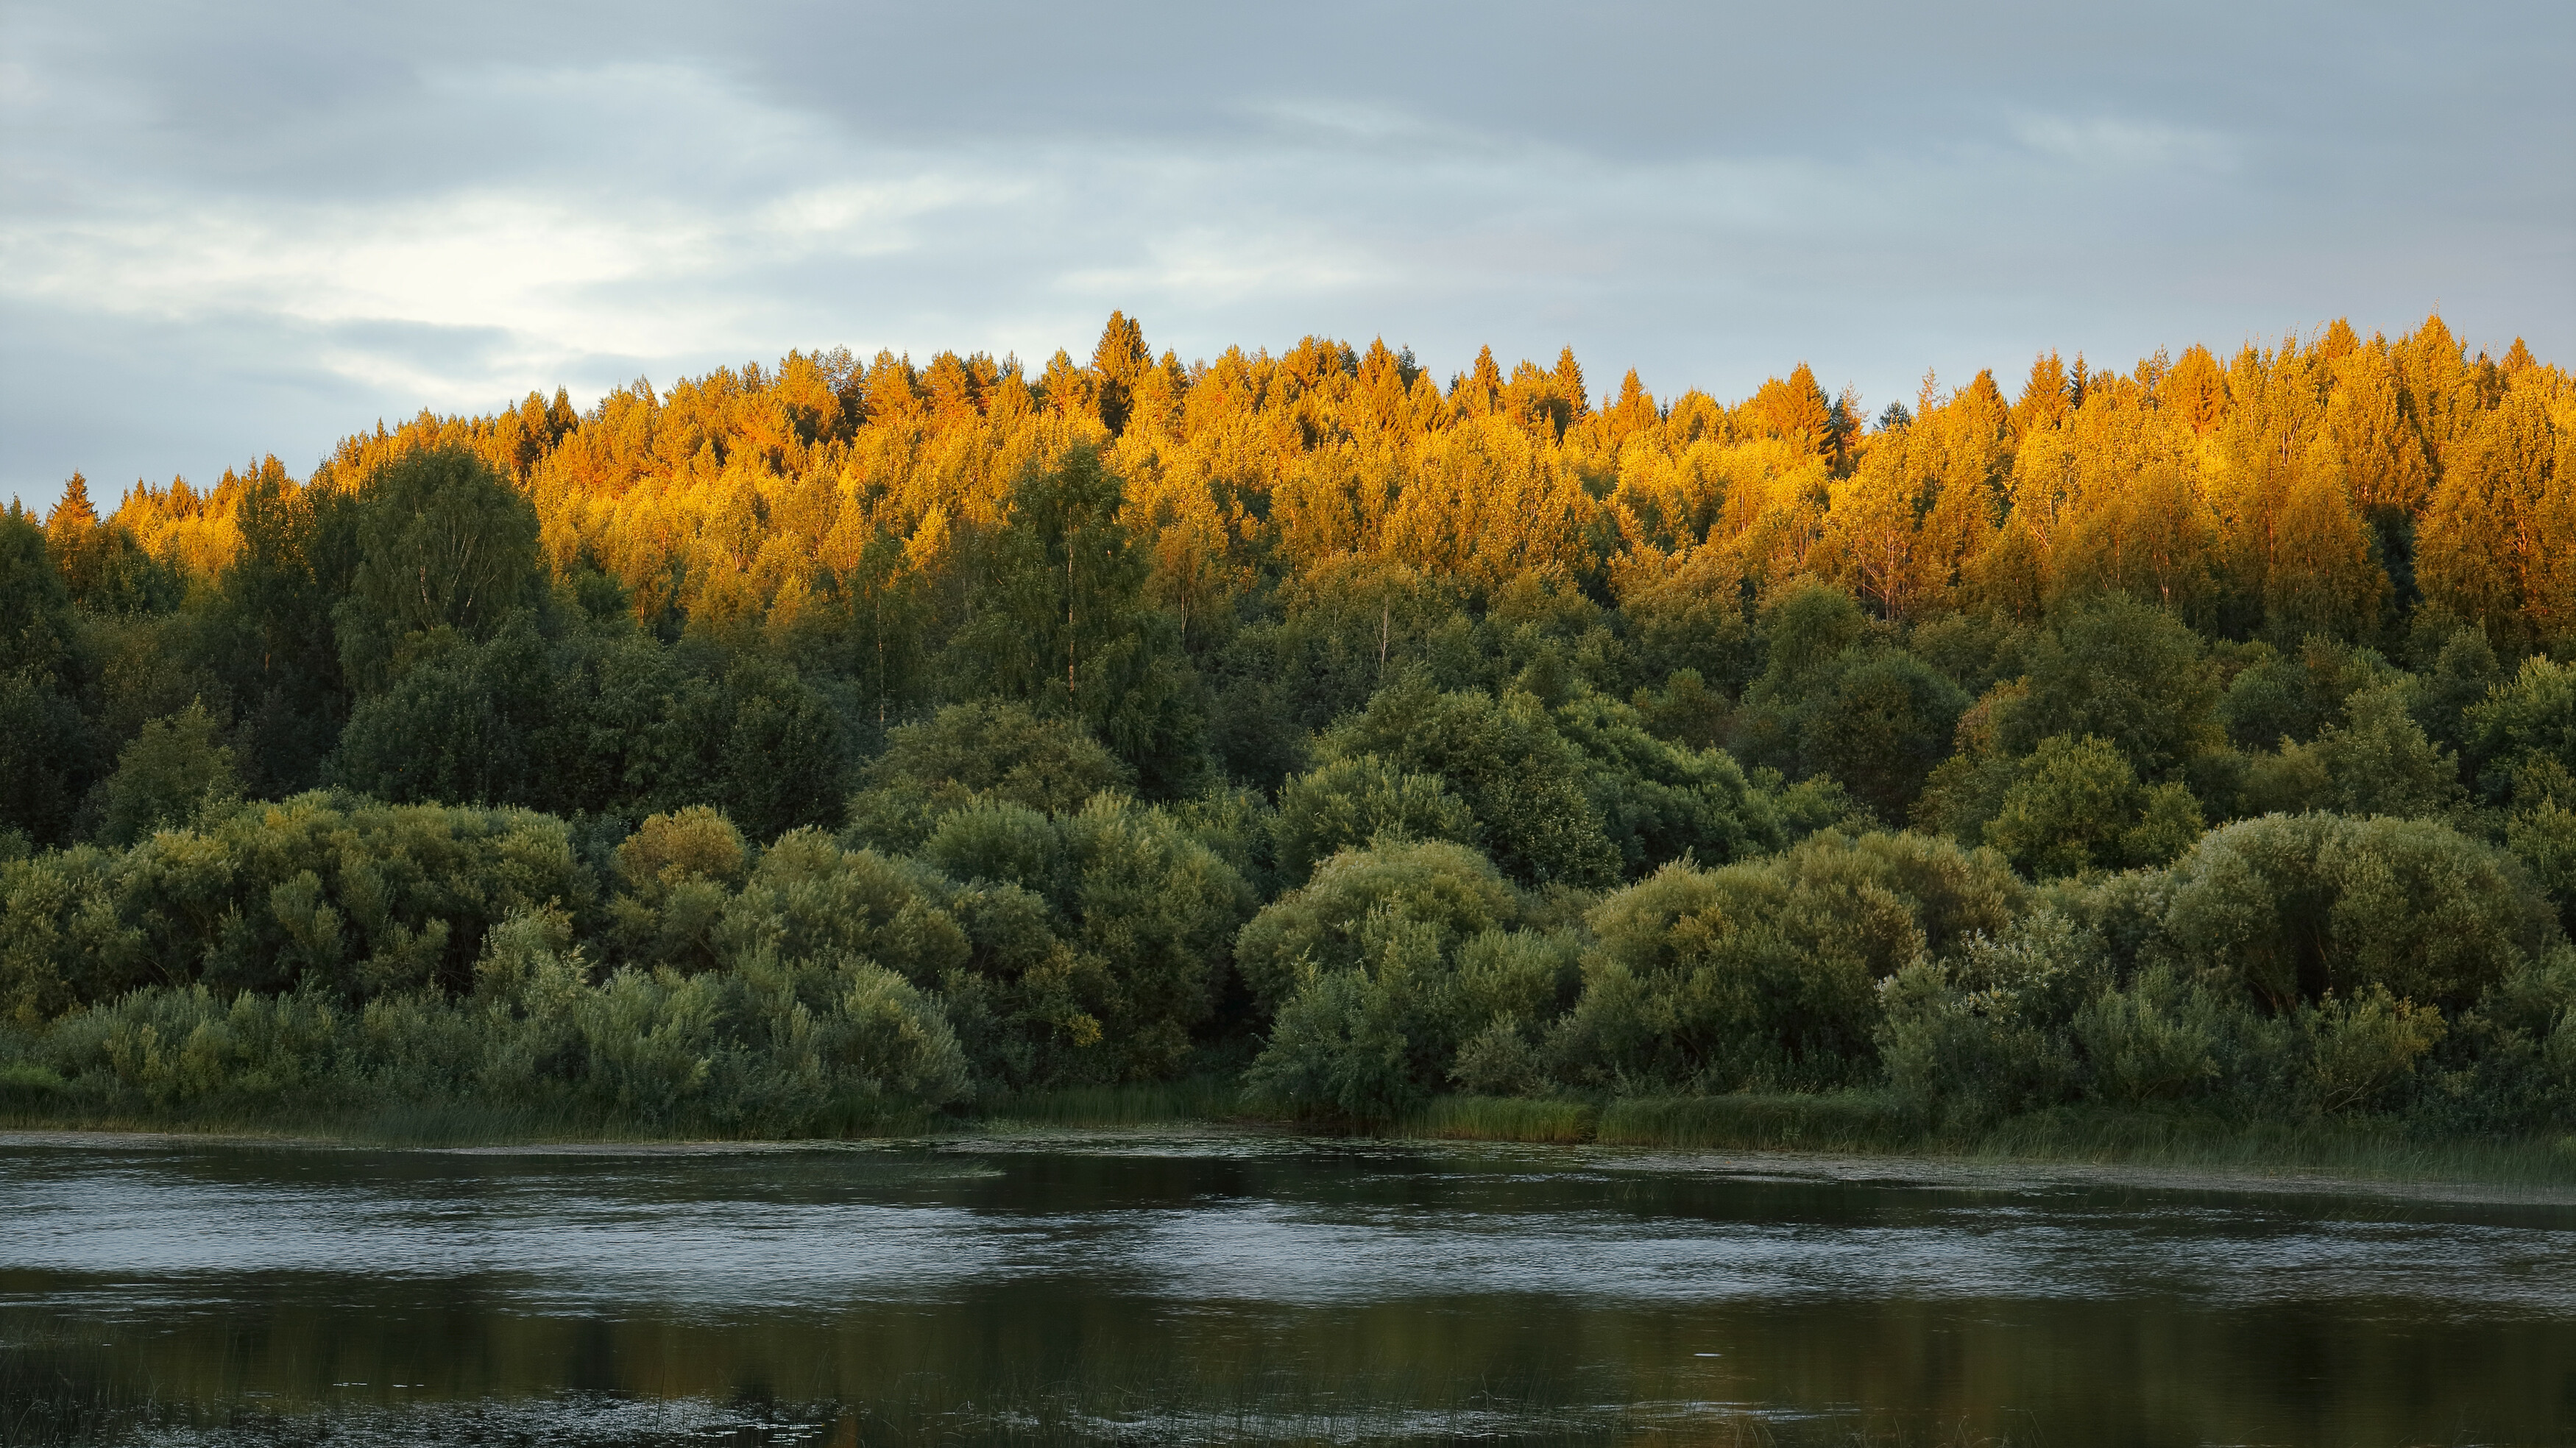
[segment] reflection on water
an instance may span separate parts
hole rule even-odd
[[[402,1152],[87,1138],[0,1139],[0,1443],[99,1432],[195,1443],[1614,1440],[1705,1442],[2350,1443],[2576,1442],[2576,1210],[2362,1197],[2262,1195],[1880,1164],[1329,1142],[1214,1134],[1037,1138],[781,1150]]]

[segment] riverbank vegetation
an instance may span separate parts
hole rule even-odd
[[[2523,351],[2469,358],[2436,319],[2396,342],[2335,327],[2222,361],[2200,347],[2113,374],[2043,356],[2010,402],[1989,373],[1868,415],[1799,369],[1741,402],[1589,390],[1573,357],[1434,380],[1406,353],[1323,341],[1185,366],[1114,316],[1088,366],[818,354],[682,382],[356,434],[300,482],[272,458],[206,488],[138,486],[102,516],[78,478],[49,516],[0,519],[0,1115],[123,1125],[318,1124],[395,1135],[797,1136],[1129,1110],[1529,1139],[2154,1151],[2182,1139],[2556,1151],[2576,1108],[2576,385]]]

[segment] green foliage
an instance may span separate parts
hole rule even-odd
[[[692,976],[622,969],[594,985],[560,915],[526,911],[492,929],[470,994],[451,999],[393,994],[355,1009],[311,994],[221,996],[202,985],[139,991],[64,1018],[41,1042],[42,1066],[63,1081],[63,1093],[112,1105],[249,1107],[299,1099],[338,1105],[455,1100],[519,1106],[557,1102],[583,1115],[650,1127],[792,1134],[849,1126],[961,1098],[969,1087],[963,1057],[937,1003],[889,972],[861,961],[787,966],[764,958],[722,975]]]
[[[1258,1100],[1294,1109],[1319,1110],[1363,1120],[1389,1119],[1426,1097],[1454,1049],[1454,984],[1439,926],[1378,909],[1359,919],[1350,935],[1357,959],[1345,969],[1308,969],[1280,1011],[1265,1049],[1246,1076],[1247,1090]]]
[[[1045,713],[1080,716],[1132,770],[1147,792],[1165,796],[1194,788],[1201,766],[1197,751],[1202,727],[1172,621],[1146,606],[1143,594],[1151,563],[1117,519],[1124,485],[1091,448],[1076,446],[1052,468],[1030,468],[1012,487],[1007,525],[994,542],[980,615],[957,636],[957,654],[980,689],[1025,702]]]
[[[2352,815],[2441,816],[2466,803],[2458,763],[2451,753],[2432,742],[2407,707],[2402,686],[2390,684],[2358,690],[2345,700],[2343,721],[2320,728],[2313,745],[2285,742],[2276,759],[2260,761],[2247,789],[2249,801],[2265,811],[2324,809]]]
[[[1301,882],[1310,877],[1316,864],[1346,849],[1364,847],[1377,841],[1438,840],[1472,843],[1476,837],[1475,818],[1465,803],[1433,775],[1398,773],[1374,754],[1336,759],[1314,771],[1290,779],[1281,786],[1274,830],[1276,858],[1282,879]]]
[[[1261,792],[1235,786],[1211,785],[1196,796],[1163,806],[1164,812],[1191,838],[1210,850],[1248,883],[1256,900],[1273,899],[1283,885],[1277,858],[1280,813]]]
[[[2536,883],[2556,905],[2563,929],[2576,936],[2576,811],[2561,799],[2576,799],[2576,789],[2565,794],[2544,794],[2534,805],[2516,811],[2507,821],[2505,842],[2507,849],[2525,865]]]
[[[1465,1091],[1494,1096],[1534,1095],[1548,1088],[1545,1029],[1575,1003],[1581,990],[1581,957],[1588,943],[1578,928],[1560,926],[1547,930],[1487,930],[1465,940],[1456,952],[1455,1022],[1450,1034],[1461,1043],[1447,1078]]]
[[[1998,701],[1993,722],[1996,741],[2007,754],[2026,754],[2050,736],[2093,736],[2109,741],[2145,781],[2165,782],[2194,757],[2222,743],[2214,711],[2220,693],[2197,636],[2175,616],[2117,593],[2090,598],[2037,637],[2029,650],[2026,689]]]
[[[2093,870],[2168,863],[2199,839],[2203,826],[2199,805],[2180,783],[2148,787],[2141,786],[2129,764],[2108,741],[2090,735],[2079,740],[2060,735],[2043,741],[2028,759],[2018,762],[1995,817],[1982,828],[1982,840],[2036,877],[2079,875]]]
[[[52,677],[69,662],[75,625],[69,592],[49,555],[45,531],[14,501],[0,516],[0,675],[32,670],[39,676]]]
[[[2236,746],[2249,752],[2269,748],[2285,739],[2304,743],[2315,739],[2325,727],[2343,717],[2348,700],[2359,691],[2397,682],[2396,672],[2374,651],[2311,637],[2295,655],[2282,655],[2261,642],[2248,646],[2253,661],[2238,670],[2217,703],[2217,719]]]
[[[1811,580],[1793,586],[1765,603],[1760,619],[1766,666],[1748,692],[1776,699],[1797,699],[1809,693],[1815,676],[1868,636],[1869,622],[1856,600],[1839,589]]]
[[[2417,1003],[2460,1007],[2550,945],[2558,933],[2553,913],[2518,864],[2505,854],[2431,822],[2312,814],[2248,820],[2214,830],[2178,863],[2166,927],[2183,961],[2231,975],[2251,999],[2280,1014],[2335,993],[2346,999],[2378,986]]]
[[[145,978],[148,962],[144,931],[120,913],[120,877],[125,859],[88,845],[0,862],[0,1022],[35,1030],[78,1002],[108,998]]]
[[[937,816],[979,799],[1008,803],[1050,814],[1072,813],[1097,793],[1130,789],[1135,777],[1075,719],[1041,716],[1021,702],[987,700],[944,707],[927,721],[890,729],[885,751],[860,772],[861,789],[848,804],[851,827],[857,837],[898,851],[917,848]]]
[[[2156,966],[2140,974],[2123,989],[2107,990],[2082,1004],[2070,1023],[2089,1069],[2088,1094],[2111,1104],[2134,1107],[2182,1102],[2205,1095],[2222,1081],[2220,1059],[2232,1042],[2242,1009],[2217,989],[2168,966]]]
[[[1908,1103],[1950,1124],[1982,1123],[2067,1099],[2075,1089],[2077,1064],[2064,1031],[2067,1002],[2084,996],[2098,967],[2069,920],[2055,911],[2041,910],[2016,921],[1995,936],[1970,935],[1952,959],[1917,959],[1888,978],[1881,992],[1885,1015],[1875,1037],[1891,1085]]]
[[[2464,719],[2467,751],[2480,790],[2490,801],[2503,802],[2515,797],[2517,782],[2537,765],[2554,764],[2559,772],[2549,778],[2576,776],[2576,665],[2538,657],[2527,659],[2511,681],[2495,685],[2485,699],[2468,709]]]
[[[1305,971],[1344,971],[1358,967],[1364,950],[1359,931],[1366,920],[1378,913],[1431,931],[1443,950],[1487,929],[1515,924],[1524,913],[1523,903],[1490,860],[1473,850],[1445,840],[1384,840],[1331,857],[1313,871],[1310,880],[1268,904],[1242,930],[1233,950],[1236,967],[1260,1008],[1275,1011],[1294,993]]]
[[[1774,599],[1762,611],[1767,666],[1748,688],[1730,731],[1734,746],[1745,758],[1801,778],[1833,779],[1881,819],[1903,820],[1935,767],[1951,752],[1954,731],[1969,701],[1951,677],[1911,652],[1889,645],[1846,594],[1819,583],[1805,582]]]
[[[1982,695],[1996,684],[2019,678],[2026,672],[2026,656],[2035,631],[2006,615],[1992,611],[1947,613],[1927,620],[1911,630],[1906,639],[1907,648],[1973,696]]]
[[[1748,857],[1775,847],[1794,830],[1801,803],[1783,801],[1755,786],[1728,753],[1665,741],[1651,732],[1636,708],[1592,693],[1566,702],[1552,714],[1557,733],[1580,754],[1584,794],[1619,856],[1623,875],[1634,877],[1675,859],[1694,858],[1719,863]]]
[[[722,740],[709,785],[690,792],[701,798],[712,795],[758,839],[769,839],[790,829],[838,823],[845,795],[843,723],[841,713],[789,665],[748,657],[727,670],[721,695],[729,718],[714,736]]]
[[[341,735],[334,771],[340,783],[395,803],[440,800],[476,803],[533,800],[555,803],[557,751],[549,750],[557,714],[556,680],[546,648],[528,620],[521,616],[480,647],[450,629],[424,639],[409,668],[388,688],[360,699]]]
[[[1755,658],[1740,577],[1719,548],[1699,548],[1668,572],[1655,574],[1623,592],[1620,602],[1638,677],[1647,680],[1664,680],[1685,671],[1704,683],[1730,688],[1746,680],[1753,670]]]
[[[699,806],[649,817],[615,851],[615,868],[620,891],[607,908],[611,935],[624,959],[648,965],[710,970],[720,963],[713,932],[748,865],[748,852],[740,833],[721,812],[709,806]]]
[[[219,572],[206,614],[209,661],[230,695],[244,735],[238,762],[253,792],[273,795],[318,785],[350,705],[334,614],[348,594],[359,557],[359,506],[355,496],[323,481],[297,490],[271,457],[244,489],[235,518],[242,546]],[[387,641],[371,635],[370,651]]]
[[[1544,1088],[1534,1026],[1559,1014],[1574,996],[1580,941],[1573,932],[1483,930],[1462,940],[1443,920],[1417,918],[1380,904],[1348,924],[1348,953],[1340,963],[1325,965],[1307,956],[1261,1054],[1245,1076],[1250,1097],[1275,1108],[1361,1120],[1392,1120],[1454,1083],[1488,1094],[1529,1094]]]
[[[0,737],[9,740],[6,769],[0,769],[0,829],[12,829],[42,843],[57,843],[70,835],[75,811],[96,767],[96,748],[66,687],[73,669],[76,622],[68,592],[49,555],[45,532],[14,501],[0,516]]]
[[[1270,601],[1278,616],[1251,616],[1211,661],[1215,675],[1210,742],[1230,775],[1266,789],[1309,764],[1309,734],[1366,705],[1370,697],[1400,674],[1416,669],[1465,674],[1475,671],[1457,666],[1459,655],[1471,653],[1472,627],[1460,589],[1389,558],[1339,558],[1283,581]]]
[[[1604,884],[1617,877],[1620,854],[1586,795],[1586,757],[1564,738],[1542,704],[1532,695],[1513,691],[1500,699],[1480,692],[1439,692],[1416,672],[1374,695],[1365,710],[1338,723],[1319,740],[1326,761],[1372,756],[1405,773],[1434,776],[1465,800],[1481,829],[1481,841],[1504,871],[1524,883]]]
[[[2429,659],[2419,666],[2422,671],[2408,679],[2410,707],[2433,741],[2456,750],[2462,747],[2466,711],[2486,697],[2501,675],[2497,658],[2484,632],[2467,626],[2442,627],[2442,620],[2423,616],[2416,625],[2418,635],[2431,635],[2435,641]]]
[[[522,804],[559,813],[618,812],[627,815],[711,802],[763,840],[797,827],[838,823],[844,806],[846,714],[790,664],[753,654],[726,660],[703,647],[663,648],[623,624],[581,626],[548,639],[533,616],[521,612],[478,645],[449,630],[415,639],[407,669],[383,689],[360,698],[341,737],[333,771],[342,786],[399,802],[446,800]]]
[[[1801,772],[1836,779],[1884,820],[1903,820],[1934,767],[1951,752],[1955,726],[1970,701],[1946,676],[1909,652],[1890,648],[1849,649],[1809,675],[1807,693],[1798,711],[1793,733]]]
[[[104,813],[98,836],[105,843],[123,848],[156,829],[184,824],[201,810],[222,811],[238,799],[239,784],[231,750],[218,742],[215,724],[200,702],[192,702],[187,709],[169,718],[150,721],[120,755],[116,769],[105,782]]]
[[[1103,795],[1073,814],[1051,818],[1015,804],[979,803],[946,816],[923,846],[922,859],[948,876],[975,884],[1016,886],[1046,903],[1048,926],[1062,948],[1021,972],[1014,985],[1028,998],[998,1008],[1008,1015],[1043,1010],[1077,1058],[1048,1069],[1046,1079],[1060,1083],[1151,1079],[1175,1073],[1190,1050],[1191,1031],[1209,1018],[1234,937],[1252,911],[1251,890],[1239,874],[1160,811]]]
[[[1586,967],[1583,995],[1551,1041],[1560,1073],[1572,1081],[1629,1092],[1830,1087],[1876,1074],[1874,1036],[1881,1017],[1879,982],[1972,931],[1999,932],[2019,907],[2022,891],[2000,859],[1920,837],[1826,833],[1768,860],[1707,871],[1677,864],[1604,900],[1586,919],[1602,950]]]
[[[2417,1064],[2447,1032],[2440,1010],[2393,997],[2386,986],[2375,983],[2347,997],[2329,996],[2299,1012],[2299,1024],[2309,1043],[2309,1061],[2304,1083],[2316,1110],[2325,1114],[2365,1108],[2383,1103],[2393,1090],[2415,1074]]]
[[[49,845],[64,841],[72,833],[75,814],[92,772],[94,740],[73,700],[62,693],[49,673],[30,666],[0,674],[0,735],[11,741],[7,768],[0,770],[0,828]]]
[[[534,509],[505,479],[469,450],[451,447],[414,450],[377,469],[357,495],[354,520],[356,565],[349,578],[348,594],[332,611],[344,671],[365,687],[398,674],[412,640],[450,629],[475,641],[488,636],[515,610],[535,603],[540,585],[537,550],[538,522]]]
[[[121,854],[84,850],[45,855],[11,865],[5,932],[6,990],[23,1013],[105,1000],[150,981],[203,982],[227,999],[240,991],[310,990],[344,1000],[426,988],[463,990],[486,929],[515,910],[587,903],[591,888],[560,821],[532,813],[443,806],[386,806],[351,797],[317,793],[199,818],[196,827],[155,833]]]

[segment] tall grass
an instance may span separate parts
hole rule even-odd
[[[2205,1115],[2066,1107],[2008,1119],[1968,1139],[1936,1142],[1940,1150],[1987,1159],[2126,1164],[2256,1175],[2297,1174],[2396,1182],[2473,1182],[2507,1186],[2576,1187],[2576,1136],[2425,1138],[2361,1125],[2237,1120]]]
[[[0,1100],[0,1130],[92,1131],[307,1138],[386,1146],[458,1147],[560,1142],[637,1142],[768,1139],[782,1135],[819,1138],[909,1136],[933,1130],[954,1119],[908,1103],[847,1106],[794,1133],[765,1130],[761,1121],[728,1121],[686,1112],[637,1116],[558,1095],[516,1100],[449,1096],[341,1098],[304,1094],[237,1094],[164,1104],[88,1100],[63,1092],[41,1097]]]
[[[1921,1144],[1921,1133],[1910,1126],[1893,1095],[1884,1092],[1848,1091],[1816,1094],[1743,1094],[1673,1098],[1625,1098],[1611,1102],[1603,1111],[1597,1140],[1610,1145],[1849,1152],[1898,1151]]]
[[[2576,1136],[2430,1139],[2364,1123],[2243,1120],[2211,1113],[2060,1107],[1970,1129],[1932,1126],[1906,1111],[1891,1092],[1581,1099],[1445,1096],[1366,1130],[1392,1138],[1701,1150],[1776,1151],[1918,1156],[1990,1161],[2125,1164],[2243,1176],[2307,1175],[2391,1182],[2453,1182],[2576,1189]],[[333,1098],[311,1095],[231,1095],[163,1105],[85,1101],[70,1092],[0,1082],[0,1130],[94,1130],[313,1138],[396,1147],[765,1139],[761,1122],[621,1114],[568,1098]],[[1234,1077],[1208,1074],[1173,1082],[1108,1085],[991,1096],[963,1115],[884,1103],[874,1111],[844,1111],[788,1135],[819,1138],[882,1138],[975,1131],[1176,1127],[1311,1128],[1253,1110]]]
[[[1578,1101],[1470,1096],[1439,1097],[1403,1117],[1393,1128],[1395,1134],[1437,1139],[1571,1144],[1594,1140],[1602,1113],[1598,1107]]]
[[[1171,1082],[1117,1084],[998,1094],[983,1102],[976,1118],[983,1124],[996,1126],[1065,1127],[1128,1127],[1247,1120],[1240,1082],[1225,1077],[1199,1076]]]

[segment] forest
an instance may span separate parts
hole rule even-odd
[[[2506,1139],[2576,1131],[2576,384],[2524,348],[2473,357],[2436,316],[2394,341],[2339,323],[2223,357],[2200,345],[2113,372],[2043,354],[2011,390],[1988,371],[1870,412],[1799,366],[1739,402],[1591,385],[1572,354],[1504,369],[1489,350],[1443,386],[1407,351],[1321,339],[1185,364],[1114,313],[1087,362],[820,352],[679,381],[355,432],[304,478],[269,456],[206,485],[134,485],[106,512],[79,475],[44,517],[11,507],[0,537],[0,1115],[132,1121],[364,1102],[552,1103],[574,1119],[730,1135],[860,1132],[1051,1089],[1210,1080],[1272,1118],[1366,1125],[1451,1097],[1569,1102],[1866,1092],[1935,1127],[2086,1108]]]

